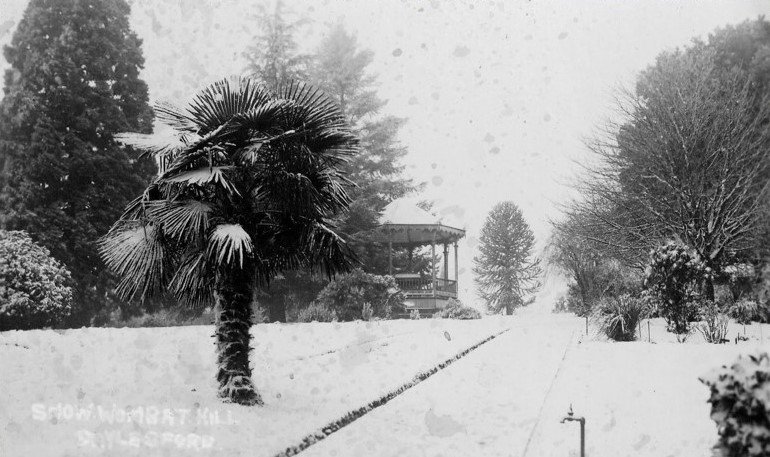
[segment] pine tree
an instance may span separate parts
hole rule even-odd
[[[261,81],[269,89],[275,92],[285,85],[295,81],[305,81],[307,77],[307,67],[309,63],[309,56],[298,53],[294,35],[304,23],[302,19],[292,20],[286,19],[292,12],[287,12],[282,1],[277,0],[272,12],[262,9],[256,19],[261,32],[255,39],[254,44],[249,47],[244,55],[247,60],[246,72]]]
[[[133,196],[142,189],[156,168],[151,160],[137,160],[137,154],[118,148],[112,134],[125,131],[151,132],[153,115],[149,106],[147,86],[138,76],[143,64],[141,42],[129,27],[129,5],[123,0],[86,1],[74,0],[31,0],[4,55],[11,67],[5,74],[4,98],[0,104],[0,208],[2,228],[26,230],[72,272],[75,288],[74,324],[85,324],[106,301],[114,283],[98,256],[96,242],[107,230]]]
[[[535,292],[540,285],[537,279],[541,274],[540,261],[532,257],[535,239],[532,231],[524,219],[521,210],[512,202],[501,202],[494,207],[488,215],[481,231],[479,247],[480,254],[474,258],[474,272],[481,297],[487,302],[488,309],[495,314],[504,310],[506,314],[512,314],[513,309],[526,305],[526,296]]]
[[[418,190],[419,186],[403,176],[404,167],[400,162],[408,150],[397,142],[398,131],[406,120],[393,116],[380,114],[387,102],[379,98],[375,89],[376,77],[368,72],[374,53],[360,47],[355,36],[347,32],[341,24],[333,27],[317,49],[310,73],[312,81],[338,102],[361,139],[362,152],[349,163],[346,170],[348,176],[358,187],[352,191],[353,201],[347,214],[341,224],[341,231],[351,237],[351,243],[367,271],[380,274],[387,274],[387,247],[375,245],[363,235],[378,224],[379,214],[388,203]]]

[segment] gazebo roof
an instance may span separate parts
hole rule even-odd
[[[377,241],[386,242],[390,241],[395,244],[416,245],[425,245],[434,242],[439,244],[455,242],[466,235],[464,230],[444,225],[440,218],[419,207],[416,200],[406,198],[393,201],[385,207],[379,221],[380,225],[374,231],[374,236]]]

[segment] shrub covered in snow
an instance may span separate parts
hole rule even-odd
[[[417,320],[421,319],[421,315],[420,314],[419,309],[413,309],[409,314],[410,319],[413,320]]]
[[[306,308],[300,310],[297,320],[299,322],[333,322],[337,321],[337,315],[335,311],[320,303],[313,302]]]
[[[351,321],[363,318],[364,306],[367,302],[371,305],[372,312],[371,317],[388,318],[403,310],[405,296],[396,283],[395,279],[391,276],[383,276],[366,273],[360,268],[350,273],[339,277],[327,285],[319,294],[316,301],[330,309],[336,311],[337,317],[342,321]]]
[[[727,454],[732,457],[745,456],[765,456],[770,455],[770,385],[770,358],[766,352],[757,355],[741,356],[729,367],[725,366],[699,379],[710,388],[711,417],[717,424],[720,442]]]
[[[443,318],[464,320],[473,319],[481,319],[481,313],[474,308],[465,306],[458,300],[454,299],[450,299],[447,304],[447,306],[437,313],[437,317]]]
[[[700,305],[702,321],[696,328],[703,335],[706,342],[710,343],[719,344],[725,342],[728,330],[729,319],[727,315],[723,313],[718,304],[714,301],[706,300]]]
[[[685,246],[674,242],[669,242],[652,251],[650,257],[650,261],[645,273],[645,286],[656,299],[659,313],[669,323],[669,330],[679,334],[687,334],[690,330],[689,323],[696,320],[698,316],[697,299],[697,288],[702,281],[711,277],[712,272],[696,254]]]
[[[22,231],[0,231],[0,330],[41,328],[59,323],[71,313],[72,290],[69,286],[70,274],[68,270],[51,256],[47,249],[33,242],[27,233]]]
[[[649,307],[646,301],[640,298],[634,297],[628,294],[624,294],[618,297],[606,297],[601,300],[595,315],[603,332],[611,339],[617,341],[634,341],[636,338],[636,328],[642,320],[649,316]]]

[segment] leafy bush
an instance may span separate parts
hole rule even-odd
[[[0,231],[0,330],[40,328],[59,324],[71,314],[72,289],[67,285],[71,281],[69,271],[61,264],[51,257],[47,249],[33,242],[27,233],[22,231]]]
[[[701,316],[704,321],[695,328],[704,336],[705,341],[709,343],[720,344],[726,341],[728,329],[729,320],[728,316],[721,311],[720,307],[716,302],[707,300],[701,306]]]
[[[724,366],[699,379],[710,388],[711,418],[716,422],[721,444],[729,456],[765,456],[770,455],[770,385],[770,358],[766,352],[757,355],[741,356],[729,367]]]
[[[650,257],[650,261],[645,273],[645,286],[657,300],[659,314],[667,321],[670,331],[679,334],[686,334],[690,332],[690,322],[697,320],[698,316],[697,299],[698,295],[696,291],[700,282],[712,278],[712,272],[696,254],[683,245],[673,242],[669,242],[652,251]]]
[[[413,309],[410,313],[409,315],[410,319],[414,320],[418,320],[422,318],[418,309]]]
[[[636,295],[641,292],[642,278],[631,269],[622,265],[618,261],[607,259],[600,259],[591,268],[582,272],[581,282],[572,281],[568,284],[567,293],[563,305],[567,312],[572,312],[581,318],[590,315],[605,297],[617,297],[624,294]],[[562,311],[553,310],[557,313]]]
[[[481,319],[481,313],[474,308],[465,306],[458,300],[454,299],[450,299],[445,307],[436,314],[436,316],[442,318],[466,320],[473,319]]]
[[[738,322],[744,325],[748,324],[759,318],[759,306],[755,301],[746,299],[740,299],[733,304],[729,309],[730,316]]]
[[[329,309],[334,310],[341,321],[350,321],[363,318],[364,304],[369,303],[371,307],[373,317],[388,318],[395,314],[403,311],[405,296],[396,283],[395,279],[390,276],[382,276],[366,273],[360,268],[350,273],[342,276],[331,282],[319,293],[316,301]]]
[[[596,318],[599,322],[601,330],[610,338],[616,341],[634,341],[636,338],[636,329],[640,322],[649,315],[649,308],[645,300],[633,297],[628,294],[624,294],[618,297],[607,297],[601,300],[596,314]]]
[[[300,310],[297,320],[299,322],[337,322],[337,315],[335,311],[330,309],[322,304],[313,302],[306,308]]]

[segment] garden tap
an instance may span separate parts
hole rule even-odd
[[[581,457],[585,457],[585,418],[581,416],[575,416],[571,404],[567,415],[562,418],[560,422],[562,424],[568,421],[578,421],[580,424],[580,453]]]

